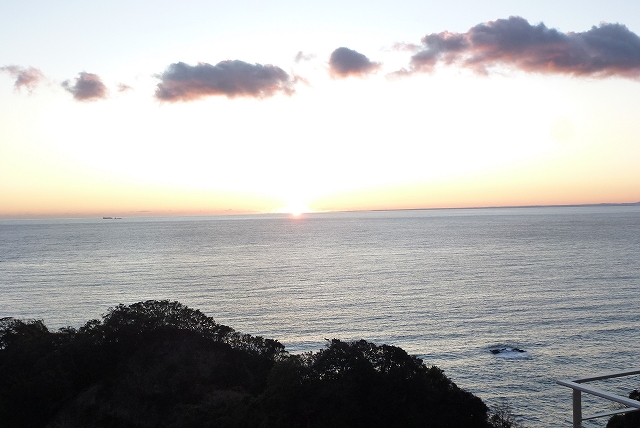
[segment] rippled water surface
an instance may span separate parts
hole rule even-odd
[[[298,218],[277,215],[240,217],[87,219],[0,221],[0,316],[43,319],[50,328],[80,325],[105,313],[110,306],[150,299],[179,300],[240,331],[278,339],[293,353],[324,347],[324,338],[363,339],[396,345],[442,368],[457,384],[493,404],[505,399],[529,427],[570,426],[563,421],[571,419],[571,390],[556,385],[555,380],[640,366],[637,346],[640,335],[640,206],[614,207],[586,207],[452,210],[308,214]],[[596,384],[623,395],[640,386],[640,377]],[[491,348],[516,347],[527,351],[525,356],[492,355]],[[612,409],[608,403],[585,401],[595,411]],[[586,426],[604,426],[604,420]]]

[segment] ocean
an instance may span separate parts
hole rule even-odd
[[[284,215],[13,220],[0,220],[0,316],[43,320],[51,330],[65,326],[79,327],[88,320],[101,317],[112,306],[151,299],[177,300],[239,331],[280,340],[291,354],[319,349],[332,337],[344,340],[362,339],[399,346],[424,360],[427,365],[437,365],[459,386],[474,393],[491,405],[506,402],[528,428],[571,426],[571,390],[555,384],[556,380],[640,367],[638,347],[640,336],[640,206],[610,206],[426,210],[305,214],[299,217]],[[625,396],[640,385],[638,376],[593,384]],[[609,402],[584,398],[585,413],[613,409]],[[527,352],[490,353],[496,348],[518,348]],[[604,427],[606,419],[585,423],[585,427]]]

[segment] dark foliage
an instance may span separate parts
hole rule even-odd
[[[490,417],[490,421],[493,428],[525,428],[520,423],[515,417],[512,410],[510,405],[506,401],[500,403],[494,407],[493,411]]]
[[[414,427],[487,427],[487,408],[479,398],[457,387],[436,367],[426,367],[419,358],[410,356],[400,348],[386,345],[377,346],[363,340],[347,343],[334,339],[322,351],[291,357],[286,361],[277,364],[271,372],[267,390],[262,398],[262,405],[266,408],[262,415],[277,419],[261,420],[261,426],[316,427],[387,427],[391,426]]]
[[[640,428],[640,411],[636,411],[618,415],[611,417],[606,426],[608,428]],[[634,390],[629,394],[629,398],[640,401],[640,391]]]
[[[334,339],[321,351],[294,356],[289,355],[278,341],[243,334],[177,302],[147,301],[111,309],[102,320],[92,320],[79,329],[67,328],[51,333],[41,321],[24,321],[8,318],[0,319],[0,419],[2,427],[30,428],[185,427],[378,427],[386,426],[490,428],[486,406],[480,399],[459,388],[436,367],[429,367],[399,348],[385,345],[379,346],[363,341],[347,343]]]

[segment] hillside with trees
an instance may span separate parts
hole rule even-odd
[[[82,427],[92,428],[211,427],[451,427],[482,428],[514,426],[510,414],[491,414],[481,399],[455,385],[439,368],[427,366],[419,359],[394,346],[372,344],[366,341],[344,342],[333,338],[322,350],[291,356],[277,340],[243,334],[177,302],[147,301],[127,306],[121,305],[111,309],[101,320],[91,320],[79,329],[65,328],[52,332],[39,320],[0,319],[0,419],[3,427],[30,428],[50,427],[55,428]]]

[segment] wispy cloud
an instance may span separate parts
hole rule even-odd
[[[118,92],[122,93],[132,91],[133,89],[131,86],[124,83],[119,83],[117,84]]]
[[[62,82],[62,87],[71,93],[76,101],[93,101],[106,98],[107,96],[107,89],[98,75],[85,72],[80,72],[78,77],[74,78],[73,81],[69,80]]]
[[[409,69],[401,70],[398,74],[408,74],[416,72],[431,72],[437,64],[461,66],[486,75],[494,66],[505,66],[530,72],[564,74],[578,76],[605,77],[616,76],[636,79],[640,77],[640,37],[623,25],[603,23],[584,32],[561,32],[555,29],[546,27],[543,23],[532,25],[522,17],[511,17],[476,25],[465,33],[442,32],[429,34],[422,38],[422,49],[411,57]]]
[[[301,51],[300,51],[295,55],[294,60],[295,63],[299,63],[304,61],[308,61],[312,60],[316,58],[316,54],[307,54]]]
[[[389,50],[394,51],[402,51],[415,52],[420,50],[424,47],[423,46],[415,44],[409,43],[397,42],[393,44]]]
[[[339,47],[332,52],[329,61],[329,70],[331,75],[335,77],[342,78],[353,76],[362,77],[375,72],[380,69],[381,65],[380,63],[372,61],[364,55],[354,50],[349,49],[345,47]]]
[[[251,64],[238,60],[227,60],[214,65],[203,63],[192,66],[182,62],[171,64],[162,74],[157,76],[161,80],[156,89],[155,95],[157,99],[171,102],[196,100],[208,96],[225,96],[229,98],[241,97],[262,98],[272,96],[279,92],[293,94],[295,81],[282,69],[274,65]]]
[[[0,67],[0,71],[3,71],[11,75],[15,80],[14,86],[17,91],[25,87],[29,93],[32,93],[36,86],[46,78],[39,69],[32,67],[26,68],[12,65],[8,66]]]

